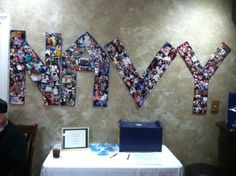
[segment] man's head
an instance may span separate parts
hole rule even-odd
[[[8,107],[7,102],[3,100],[0,98],[0,118],[6,117],[5,116],[5,115],[7,112]]]

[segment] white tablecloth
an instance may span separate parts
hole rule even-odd
[[[183,167],[179,160],[177,159],[165,145],[162,146],[162,152],[147,152],[143,153],[131,152],[120,152],[114,157],[110,158],[114,153],[110,153],[106,156],[100,156],[95,152],[90,151],[90,149],[74,150],[75,151],[63,150],[61,152],[60,158],[55,159],[52,155],[52,150],[49,154],[43,164],[41,170],[41,176],[183,176]]]

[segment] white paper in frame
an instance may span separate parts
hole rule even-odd
[[[62,149],[75,149],[88,148],[89,142],[89,128],[87,127],[66,127],[62,128]]]

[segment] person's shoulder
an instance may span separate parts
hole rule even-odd
[[[23,136],[23,132],[13,123],[14,122],[8,121],[8,125],[7,126],[8,131],[11,135],[20,136],[18,135]]]
[[[8,121],[7,127],[10,128],[17,128],[15,124],[9,120]]]

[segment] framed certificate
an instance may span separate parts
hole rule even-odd
[[[62,128],[62,149],[75,149],[86,148],[88,147],[89,139],[89,128],[87,127],[69,127],[67,128]]]

